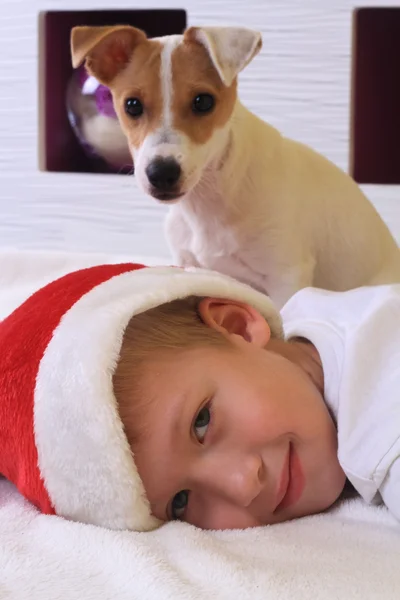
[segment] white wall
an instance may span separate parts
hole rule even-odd
[[[108,0],[1,0],[0,29],[0,246],[17,246],[27,248],[49,248],[166,255],[167,249],[162,234],[162,221],[165,210],[137,190],[133,179],[121,176],[83,175],[44,173],[38,171],[37,148],[38,144],[37,75],[38,42],[37,35],[38,13],[42,10],[115,9],[115,1]],[[240,86],[242,98],[249,107],[288,135],[309,144],[347,170],[348,163],[350,76],[351,16],[355,3],[349,0],[187,0],[180,3],[175,0],[118,0],[118,8],[187,8],[189,24],[240,24],[261,29],[264,36],[263,52],[243,73]],[[365,190],[400,240],[400,191],[398,187],[365,186]],[[399,6],[397,1],[364,0],[362,6]]]

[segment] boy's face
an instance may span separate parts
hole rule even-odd
[[[136,462],[154,514],[164,520],[179,518],[204,529],[244,528],[276,523],[327,509],[338,497],[344,488],[345,476],[337,460],[337,435],[335,426],[314,380],[299,363],[280,352],[282,342],[269,341],[269,328],[263,319],[251,308],[235,304],[230,305],[208,299],[201,306],[203,319],[211,326],[219,329],[230,341],[227,347],[199,347],[163,356],[147,366],[141,386],[149,402],[146,411],[146,425],[133,448]]]

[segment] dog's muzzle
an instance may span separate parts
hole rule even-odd
[[[182,172],[180,165],[175,158],[169,157],[165,158],[161,157],[156,157],[147,165],[145,172],[151,187],[151,194],[156,198],[160,200],[171,200],[175,199],[181,195],[179,188],[179,182]]]

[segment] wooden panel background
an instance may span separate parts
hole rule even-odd
[[[117,4],[108,0],[0,0],[0,246],[122,253],[135,253],[164,256],[169,254],[162,233],[162,222],[166,209],[140,194],[132,177],[47,173],[38,170],[38,19],[40,11],[124,8],[186,8],[189,24],[240,24],[261,29],[264,37],[263,53],[243,72],[240,84],[241,97],[251,109],[290,136],[309,144],[344,168],[348,168],[350,102],[352,12],[356,4],[350,0],[198,0],[187,0],[179,4],[171,0],[118,0]],[[400,189],[394,186],[363,186],[366,192],[400,240]],[[361,6],[400,6],[399,2],[365,0]]]

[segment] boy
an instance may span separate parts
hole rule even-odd
[[[179,518],[204,528],[240,528],[275,523],[325,510],[340,496],[347,478],[368,502],[382,501],[400,519],[399,461],[400,447],[400,285],[364,288],[340,294],[311,289],[301,291],[282,309],[286,341],[283,337],[280,317],[267,297],[225,276],[201,270],[150,268],[126,264],[98,266],[72,273],[39,290],[1,323],[0,472],[16,483],[21,492],[44,512],[116,529],[149,530],[170,519]]]

